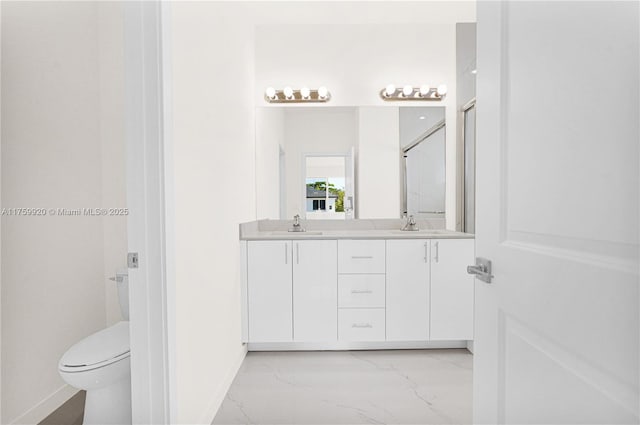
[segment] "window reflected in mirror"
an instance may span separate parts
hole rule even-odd
[[[306,219],[346,219],[345,204],[346,170],[346,157],[343,155],[336,155],[332,156],[305,156],[305,191]]]

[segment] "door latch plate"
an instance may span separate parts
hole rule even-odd
[[[131,252],[127,254],[127,262],[128,268],[138,268],[139,266],[139,256],[137,252]]]

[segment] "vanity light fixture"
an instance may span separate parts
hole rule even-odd
[[[331,99],[331,95],[326,87],[322,86],[317,89],[311,89],[307,87],[303,87],[298,90],[294,89],[287,85],[283,90],[277,90],[272,87],[268,87],[265,91],[265,101],[272,103],[321,103],[329,101]]]
[[[414,87],[410,85],[404,85],[401,90],[397,90],[395,85],[390,84],[380,91],[380,95],[383,100],[390,101],[402,100],[409,101],[441,101],[446,95],[447,91],[447,87],[445,84],[441,84],[436,87],[431,87],[428,85],[423,85],[419,87]]]

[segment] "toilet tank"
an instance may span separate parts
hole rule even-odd
[[[124,270],[116,273],[116,278],[118,297],[121,313],[124,320],[129,320],[129,294],[128,271]]]

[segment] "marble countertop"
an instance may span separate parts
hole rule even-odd
[[[322,223],[306,222],[301,225],[306,228],[306,232],[289,232],[290,223],[283,221],[267,221],[262,223],[258,222],[249,223],[240,226],[240,240],[289,240],[312,239],[322,240],[333,239],[473,239],[475,235],[472,234],[441,229],[428,228],[427,223],[417,231],[402,231],[400,225],[394,226],[395,223],[373,223],[373,225],[366,225],[360,222],[350,226],[344,221],[334,226],[329,222]]]

